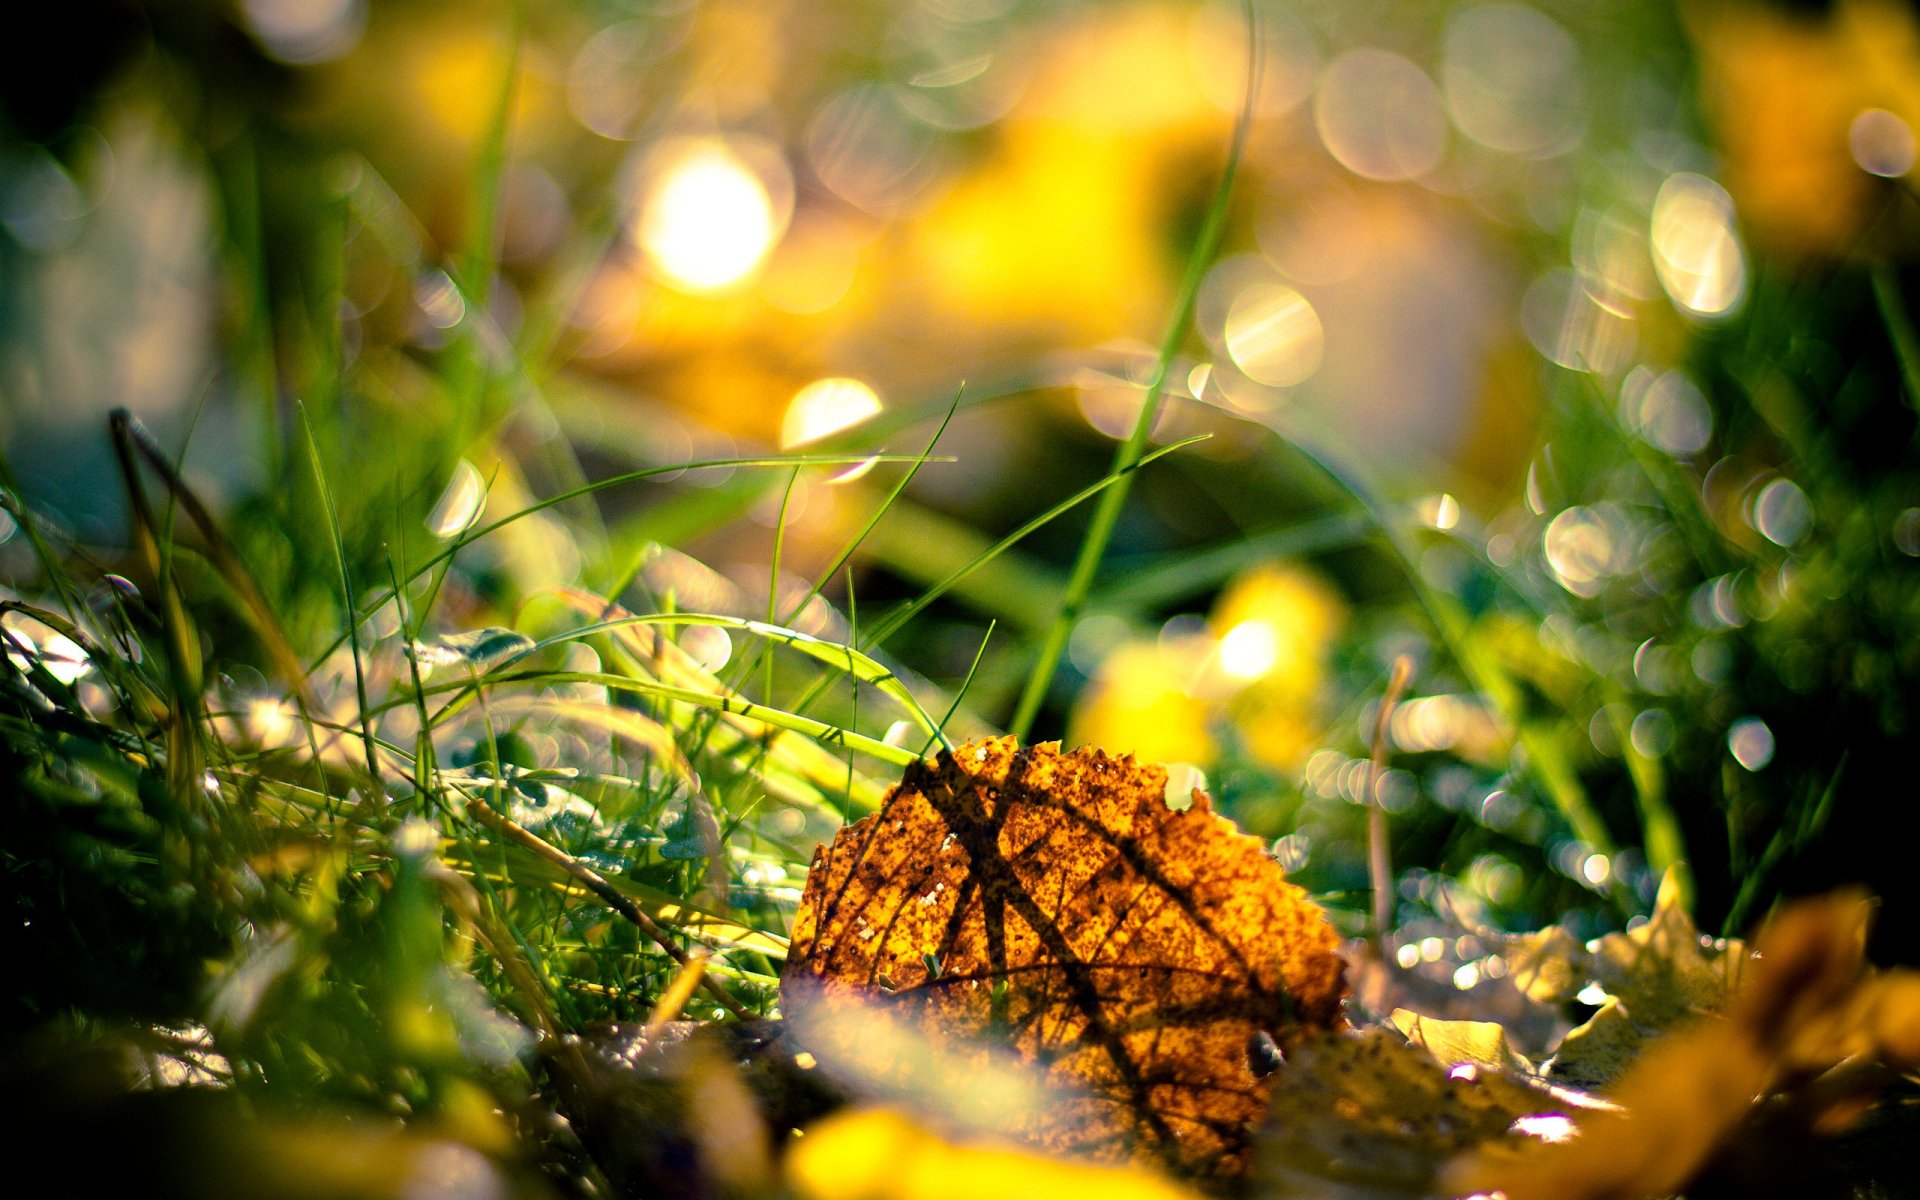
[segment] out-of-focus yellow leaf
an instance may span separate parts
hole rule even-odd
[[[1619,1078],[1653,1039],[1694,1018],[1720,1010],[1738,984],[1748,953],[1739,940],[1719,941],[1703,938],[1681,902],[1682,887],[1677,869],[1662,880],[1652,917],[1638,928],[1601,937],[1584,956],[1585,974],[1609,997],[1588,1022],[1568,1034],[1548,1070],[1554,1080],[1585,1088],[1601,1088]]]
[[[1615,997],[1608,997],[1588,1021],[1567,1033],[1555,1052],[1549,1073],[1556,1082],[1587,1089],[1601,1088],[1621,1077],[1634,1062],[1647,1043],[1649,1034],[1635,1022],[1625,1006]]]
[[[1878,199],[1874,179],[1855,162],[1849,148],[1849,126],[1864,109],[1883,109],[1910,125],[1920,122],[1920,24],[1909,6],[1887,0],[1841,0],[1819,18],[1762,5],[1702,4],[1686,8],[1701,57],[1703,105],[1715,121],[1725,155],[1724,178],[1738,203],[1744,225],[1775,248],[1794,253],[1843,254],[1854,246]]]
[[[810,1126],[792,1146],[786,1158],[787,1184],[800,1200],[1052,1200],[1075,1196],[1098,1197],[1102,1200],[1198,1200],[1198,1195],[1147,1171],[1064,1161],[1004,1146],[956,1143],[943,1139],[893,1110],[867,1108],[846,1111]],[[964,1081],[949,1081],[952,1086],[964,1086]]]
[[[1077,708],[1068,735],[1072,744],[1101,746],[1114,753],[1127,753],[1149,762],[1212,765],[1218,746],[1209,726],[1209,705],[1194,695],[1191,682],[1205,654],[1197,645],[1192,655],[1183,656],[1177,647],[1162,647],[1148,640],[1122,646],[1105,658]]]
[[[1323,680],[1327,653],[1347,622],[1346,605],[1331,585],[1317,575],[1293,564],[1273,563],[1250,570],[1237,577],[1221,595],[1209,617],[1209,630],[1229,649],[1237,638],[1256,651],[1253,668],[1242,673],[1260,685],[1297,699],[1310,699]]]
[[[1136,755],[1148,761],[1212,766],[1219,751],[1218,732],[1231,725],[1248,754],[1277,769],[1296,769],[1322,740],[1315,709],[1330,647],[1346,622],[1346,605],[1331,585],[1304,568],[1286,563],[1265,563],[1244,572],[1231,583],[1214,607],[1205,634],[1125,644],[1105,657],[1074,716],[1069,741]]]

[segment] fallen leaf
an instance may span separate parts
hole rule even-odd
[[[1661,1029],[1681,1020],[1719,1009],[1739,983],[1748,952],[1742,942],[1703,937],[1682,902],[1682,889],[1677,871],[1670,870],[1661,882],[1652,916],[1640,927],[1600,938],[1591,949],[1591,977],[1605,992],[1622,1000],[1637,1023],[1649,1029]]]
[[[1505,1135],[1521,1117],[1564,1111],[1564,1100],[1505,1072],[1468,1065],[1449,1068],[1389,1030],[1376,1029],[1360,1035],[1320,1037],[1297,1049],[1277,1077],[1271,1112],[1257,1148],[1253,1193],[1261,1197],[1309,1196],[1324,1200],[1410,1200],[1435,1194],[1437,1175],[1456,1155]]]
[[[1508,977],[1527,998],[1541,1004],[1558,1004],[1570,1000],[1581,990],[1588,978],[1587,953],[1583,945],[1561,926],[1551,925],[1537,932],[1515,936],[1503,948],[1509,967]]]
[[[1769,923],[1722,1014],[1701,1019],[1652,1043],[1606,1093],[1619,1109],[1584,1117],[1577,1137],[1551,1146],[1489,1146],[1464,1156],[1443,1179],[1458,1192],[1502,1192],[1511,1200],[1609,1200],[1674,1194],[1731,1154],[1749,1157],[1769,1144],[1805,1147],[1849,1124],[1891,1072],[1880,1068],[1911,1069],[1920,1050],[1920,977],[1906,970],[1879,974],[1866,971],[1863,952],[1867,905],[1859,893],[1844,892],[1791,905]],[[1659,953],[1658,932],[1644,943]]]
[[[1566,1034],[1548,1065],[1548,1073],[1556,1082],[1583,1089],[1598,1090],[1618,1080],[1634,1063],[1657,1032],[1636,1022],[1625,1006],[1617,998],[1609,996],[1586,1022]]]
[[[1245,1171],[1248,1131],[1265,1113],[1271,1082],[1253,1068],[1267,1038],[1284,1051],[1309,1031],[1339,1028],[1343,982],[1336,935],[1302,890],[1290,884],[1259,843],[1213,812],[1203,792],[1185,812],[1167,806],[1165,770],[1087,749],[1064,754],[1051,745],[1020,749],[1011,738],[971,743],[908,770],[878,812],[847,828],[814,856],[783,976],[783,1007],[803,1025],[808,1007],[845,1000],[880,1004],[931,1041],[1003,1044],[1062,1094],[1026,1135],[1042,1149],[1104,1161],[1141,1160],[1200,1176],[1233,1176]]]
[[[1467,1064],[1499,1070],[1531,1074],[1532,1065],[1511,1049],[1505,1028],[1494,1022],[1438,1019],[1404,1009],[1397,1009],[1391,1015],[1392,1022],[1412,1045],[1425,1049],[1444,1067]]]
[[[1721,1008],[1738,985],[1748,955],[1741,941],[1704,938],[1684,907],[1679,875],[1671,870],[1661,882],[1652,916],[1636,928],[1603,936],[1583,946],[1559,925],[1513,938],[1503,946],[1512,982],[1531,1000],[1557,1006],[1597,988],[1599,1009],[1583,1024],[1566,1033],[1545,1069],[1555,1082],[1588,1089],[1604,1087],[1620,1078],[1651,1041],[1680,1025]]]

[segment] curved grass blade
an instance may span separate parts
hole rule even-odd
[[[785,627],[754,620],[714,614],[686,613],[662,613],[623,617],[578,628],[539,641],[526,651],[530,653],[625,627],[694,625],[716,627],[750,634],[790,648],[841,671],[857,681],[868,684],[901,705],[929,733],[937,737],[939,728],[895,673],[881,663],[858,650]]]
[[[822,744],[849,748],[900,768],[919,761],[917,754],[829,723],[750,701],[737,695],[719,694],[654,681],[601,672],[560,672],[489,675],[484,682],[495,686],[525,683],[583,684],[636,693],[722,712],[771,727],[799,733]],[[423,687],[423,695],[458,693],[433,716],[432,723],[436,727],[476,698],[482,681],[464,680]],[[398,706],[405,701],[390,701],[373,709],[376,714]]]
[[[402,578],[402,586],[411,584],[476,541],[529,516],[587,495],[641,480],[693,470],[732,468],[789,468],[795,466],[847,466],[867,462],[909,462],[921,459],[915,455],[838,454],[834,455],[790,455],[706,460],[634,470],[558,493],[483,526],[477,526],[465,532]],[[369,601],[353,614],[353,627],[368,620],[396,596],[390,588]],[[315,658],[316,667],[349,639],[343,632]]]
[[[1037,530],[1089,499],[1104,492],[1135,472],[1166,455],[1209,438],[1203,434],[1182,439],[1145,455],[1129,465],[1116,467],[1100,479],[1028,521],[949,574],[937,584],[881,620],[866,640],[868,646],[878,646],[919,613],[953,588],[962,580]]]

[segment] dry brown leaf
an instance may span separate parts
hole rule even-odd
[[[881,1005],[929,1039],[1007,1045],[1064,1095],[1027,1134],[1044,1149],[1107,1161],[1152,1160],[1197,1176],[1231,1176],[1245,1170],[1249,1129],[1265,1114],[1270,1083],[1253,1069],[1267,1038],[1286,1048],[1308,1031],[1339,1028],[1343,981],[1336,936],[1321,913],[1252,839],[1212,812],[1204,793],[1184,812],[1168,808],[1164,770],[1088,749],[1063,755],[1054,745],[1020,749],[1011,738],[972,743],[908,769],[879,812],[847,828],[814,856],[783,979],[783,1003],[791,1016],[842,998]]]

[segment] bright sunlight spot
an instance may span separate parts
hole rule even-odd
[[[789,403],[782,420],[780,442],[783,450],[794,450],[814,443],[866,421],[882,411],[882,402],[871,387],[857,379],[837,377],[818,380],[801,389]],[[872,468],[869,460],[835,474],[832,482],[844,482],[857,478]]]
[[[762,263],[782,232],[772,193],[760,174],[727,146],[717,141],[698,141],[670,155],[644,196],[633,238],[657,272],[678,289],[698,293],[720,291],[746,280]]]
[[[1541,1114],[1520,1117],[1510,1128],[1512,1132],[1517,1133],[1551,1143],[1563,1142],[1574,1136],[1577,1131],[1569,1118],[1559,1114]]]
[[[1226,675],[1238,680],[1255,680],[1267,674],[1279,660],[1280,645],[1278,632],[1271,623],[1260,620],[1248,620],[1235,625],[1221,640],[1218,650],[1220,668]]]
[[[1301,383],[1313,375],[1321,363],[1324,335],[1321,322],[1310,302],[1292,289],[1280,284],[1250,286],[1235,299],[1225,324],[1225,344],[1234,362],[1249,378],[1272,387],[1286,387]]]

